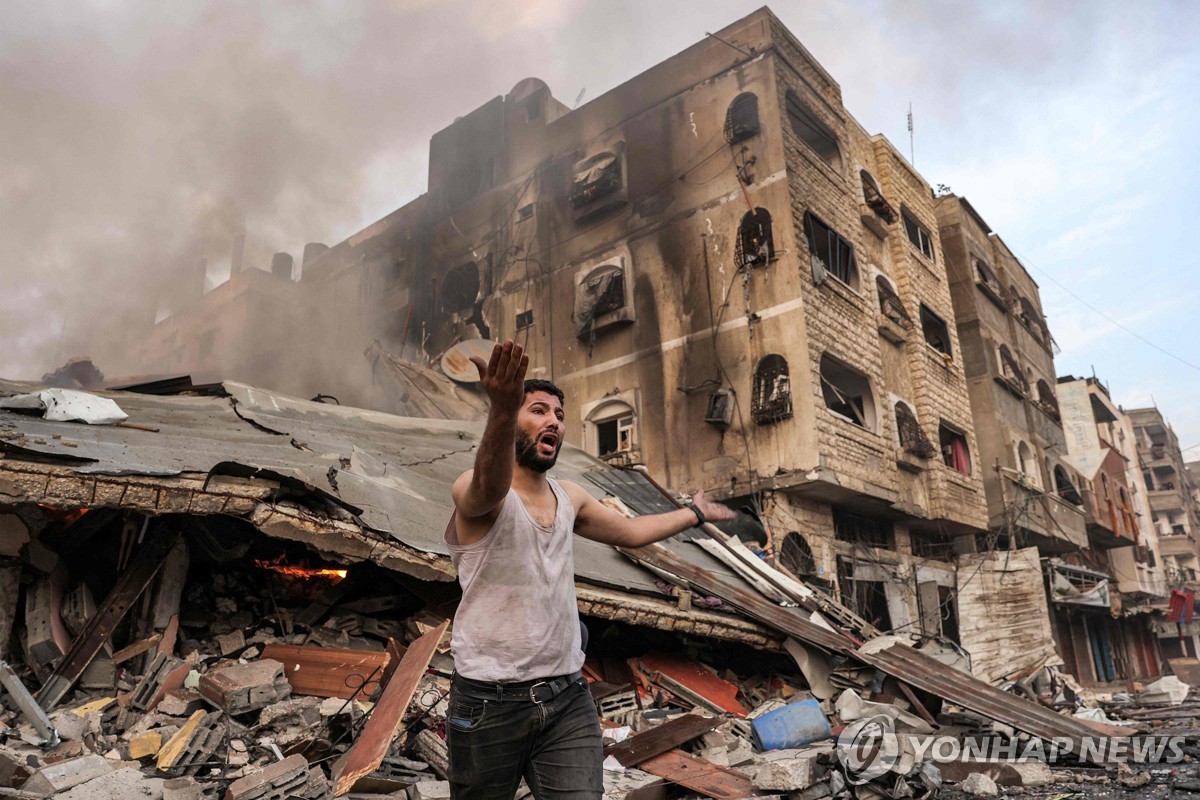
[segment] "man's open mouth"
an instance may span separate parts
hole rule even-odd
[[[537,439],[538,446],[547,448],[554,451],[558,446],[559,440],[558,436],[552,433],[544,433]]]

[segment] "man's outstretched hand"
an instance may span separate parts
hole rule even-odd
[[[736,516],[736,512],[724,504],[708,500],[704,495],[703,489],[693,494],[692,504],[698,508],[708,522],[715,522],[733,520]]]
[[[515,417],[524,400],[524,384],[529,362],[521,347],[511,340],[507,340],[502,344],[496,344],[488,364],[476,356],[469,357],[478,370],[480,382],[491,402],[493,412]]]

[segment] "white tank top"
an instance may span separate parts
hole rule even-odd
[[[444,535],[464,594],[455,615],[451,642],[456,672],[469,679],[493,682],[525,681],[569,674],[581,669],[584,659],[573,575],[573,535],[575,512],[569,497],[554,479],[547,479],[559,505],[552,527],[543,527],[529,514],[516,491],[510,489],[498,518],[482,540],[467,546],[458,545],[452,522]]]

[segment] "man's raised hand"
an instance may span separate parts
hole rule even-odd
[[[507,340],[502,344],[495,345],[489,362],[485,363],[481,358],[474,356],[469,358],[475,365],[479,374],[479,381],[490,399],[493,411],[515,416],[519,410],[524,399],[524,384],[528,366],[528,356],[524,354],[522,347],[511,340]]]
[[[704,495],[703,489],[695,493],[692,498],[692,504],[701,511],[707,521],[713,522],[733,520],[737,513],[724,504],[708,500]]]

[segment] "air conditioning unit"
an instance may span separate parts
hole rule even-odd
[[[734,393],[732,389],[719,389],[709,393],[705,415],[705,422],[723,430],[728,428],[732,421],[734,398]]]

